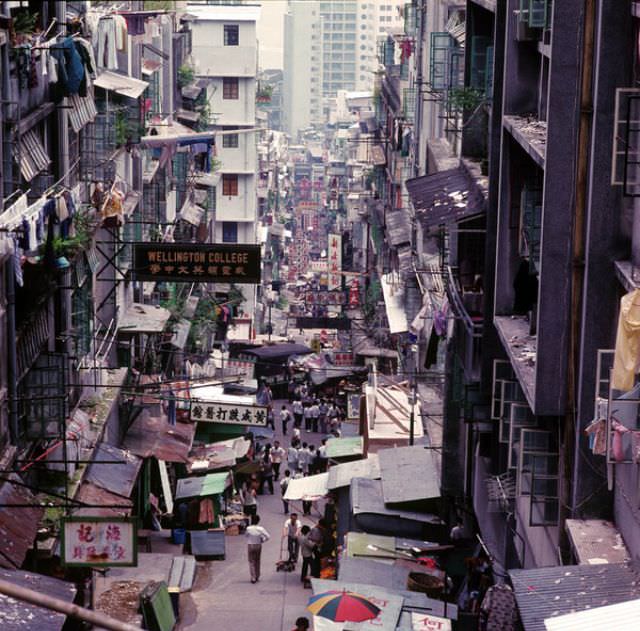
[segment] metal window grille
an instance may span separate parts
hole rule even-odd
[[[403,13],[404,19],[404,30],[405,34],[410,35],[414,34],[416,31],[417,22],[416,15],[416,6],[410,3],[404,5]]]
[[[239,46],[239,25],[224,24],[224,46]]]
[[[520,496],[530,496],[532,491],[532,476],[537,466],[542,467],[535,472],[543,476],[548,469],[544,466],[544,462],[541,460],[536,461],[534,456],[553,456],[558,457],[558,455],[552,432],[546,430],[523,428],[520,434],[520,452],[517,473],[517,494]]]
[[[542,230],[542,190],[534,186],[526,185],[523,189],[521,195],[521,213],[520,226],[521,230],[520,245],[520,254],[529,259],[530,269],[533,274],[539,272],[540,262],[541,234]]]
[[[444,90],[449,87],[450,69],[450,57],[454,42],[448,32],[432,32],[430,38],[430,58],[429,75],[431,88],[435,90]]]
[[[76,261],[76,275],[82,278],[82,282],[79,282],[77,287],[72,294],[72,308],[71,321],[73,333],[73,343],[75,356],[79,360],[90,353],[93,336],[93,311],[92,288],[92,276],[88,272],[88,267],[83,259],[81,258]]]
[[[486,91],[487,83],[486,79],[488,65],[487,61],[489,57],[489,49],[494,50],[490,45],[492,41],[491,38],[484,36],[473,36],[471,39],[470,64],[470,87]]]
[[[416,102],[417,88],[403,88],[403,114],[404,118],[412,120],[415,115]]]
[[[235,100],[239,99],[239,79],[236,77],[223,77],[223,100]]]
[[[518,16],[520,22],[524,22],[531,28],[547,28],[551,17],[551,9],[549,0],[520,0]]]
[[[623,187],[623,195],[633,197],[640,196],[640,88],[620,88],[616,90],[612,164],[611,185]]]
[[[486,52],[486,56],[485,79],[484,88],[485,96],[489,98],[491,97],[493,92],[494,78],[494,46],[488,46]]]
[[[509,439],[508,462],[508,469],[518,469],[518,460],[520,452],[521,434],[522,429],[527,428],[535,428],[537,422],[527,403],[512,403],[510,407]]]

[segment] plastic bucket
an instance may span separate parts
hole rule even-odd
[[[186,530],[183,528],[174,528],[172,531],[172,542],[177,545],[184,545],[186,541]]]

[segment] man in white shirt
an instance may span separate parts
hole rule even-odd
[[[302,447],[298,451],[298,465],[299,469],[305,476],[309,474],[310,455],[311,455],[306,442],[302,442]]]
[[[289,555],[289,562],[295,564],[297,561],[299,549],[299,542],[298,538],[300,533],[301,524],[296,513],[291,513],[290,518],[285,521],[283,531],[283,537],[287,537],[287,547]]]
[[[301,400],[298,399],[293,402],[292,406],[294,417],[294,423],[296,428],[300,428],[302,423],[303,415],[303,405]]]
[[[248,526],[246,530],[246,537],[248,545],[248,557],[251,579],[251,583],[256,583],[260,577],[260,567],[262,544],[270,539],[270,534],[263,527],[259,526],[260,518],[258,515],[252,516],[252,525]]]
[[[318,433],[318,424],[320,413],[319,405],[316,399],[311,407],[311,413],[310,411],[311,419],[311,429],[314,433]]]
[[[270,452],[270,458],[274,474],[275,480],[279,480],[280,467],[283,460],[286,454],[284,449],[280,445],[279,441],[274,441],[274,445]]]
[[[289,447],[287,451],[287,462],[289,470],[293,473],[298,470],[299,462],[299,451],[296,446],[292,443]]]
[[[289,410],[283,404],[280,414],[280,418],[282,425],[282,431],[283,435],[287,436],[287,428],[288,424],[291,419],[291,414]]]

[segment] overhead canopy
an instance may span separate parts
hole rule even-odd
[[[188,469],[191,472],[233,467],[236,465],[237,460],[246,456],[249,450],[251,442],[241,437],[195,447],[190,454]]]
[[[547,631],[601,631],[605,629],[634,629],[640,620],[640,598],[618,604],[605,606],[546,619],[545,624]]]
[[[199,206],[189,199],[187,199],[184,204],[179,213],[179,218],[194,226],[199,226],[203,221],[205,214],[205,209]]]
[[[174,425],[170,425],[165,418],[151,416],[143,412],[136,419],[128,430],[122,446],[135,455],[145,458],[153,457],[168,462],[180,462],[185,463],[189,461],[189,453],[192,445],[196,427],[194,424],[178,422]]]
[[[95,516],[130,515],[133,504],[130,499],[119,496],[89,482],[83,482],[79,488],[75,496],[76,500],[84,503],[90,505],[90,507],[82,508],[74,511],[74,516],[91,515]]]
[[[223,472],[211,473],[204,476],[185,478],[178,480],[175,498],[177,500],[185,499],[195,497],[202,497],[219,494],[223,493],[232,483],[232,477],[229,471]]]
[[[327,458],[334,459],[362,456],[364,452],[364,440],[362,436],[352,436],[354,437],[332,438],[327,441],[326,448],[326,452]]]
[[[356,477],[362,478],[373,479],[380,478],[380,468],[377,454],[370,454],[367,458],[338,464],[331,466],[328,472],[329,475],[327,485],[329,490],[350,486],[352,479]]]
[[[132,303],[119,321],[118,330],[120,334],[157,333],[161,333],[164,329],[167,322],[171,316],[171,312],[163,307],[138,303]]]
[[[408,330],[408,323],[405,308],[405,290],[400,278],[390,273],[382,276],[380,279],[383,292],[386,313],[389,324],[389,330],[391,334],[403,333]]]
[[[135,99],[141,96],[144,91],[148,86],[148,82],[140,80],[113,72],[105,69],[94,81],[94,85],[103,89],[113,91],[124,96]]]
[[[12,484],[11,480],[18,482],[22,480],[14,473],[8,475],[8,480],[0,486],[0,503],[3,507],[0,511],[0,566],[12,568],[19,568],[23,563],[29,550],[33,546],[40,520],[44,513],[44,508],[37,505],[34,495],[26,488],[17,484]],[[26,505],[25,507],[10,507],[19,504]]]
[[[417,215],[422,224],[429,227],[453,222],[484,212],[484,198],[462,167],[451,169],[407,180],[406,185],[408,193]]]
[[[313,353],[310,348],[302,344],[287,343],[283,344],[279,344],[263,346],[256,348],[249,348],[241,350],[243,354],[252,356],[264,361],[274,361],[286,358],[292,355],[299,355]]]
[[[326,496],[328,492],[327,484],[328,480],[328,472],[300,478],[294,478],[288,484],[284,499],[293,501],[297,500],[314,501]]]
[[[548,631],[548,620],[565,614],[578,612],[608,604],[616,604],[640,598],[640,574],[629,564],[598,564],[589,565],[557,566],[533,569],[509,570],[521,619],[523,631]],[[605,628],[616,629],[621,628],[608,624]]]
[[[129,499],[135,485],[142,462],[142,459],[121,449],[105,443],[100,443],[96,449],[91,463],[85,475],[85,480],[110,492]]]
[[[394,504],[436,499],[441,496],[439,485],[439,473],[436,466],[431,449],[427,449],[422,446],[410,446],[378,450],[381,474],[383,495],[384,502]]]
[[[4,631],[23,631],[27,629],[36,629],[40,631],[60,631],[64,625],[67,617],[63,614],[10,597],[2,596],[0,600],[0,628]],[[10,583],[69,603],[73,602],[77,591],[74,584],[44,575],[17,570],[0,569],[0,579]]]

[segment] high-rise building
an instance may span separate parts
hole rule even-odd
[[[398,3],[380,0],[368,1],[347,0],[343,2],[329,1],[290,1],[284,20],[284,96],[285,128],[292,134],[310,125],[323,123],[328,117],[331,100],[335,98],[339,90],[360,91],[372,89],[374,74],[378,66],[377,55],[377,43],[387,32],[402,28],[402,18]]]

